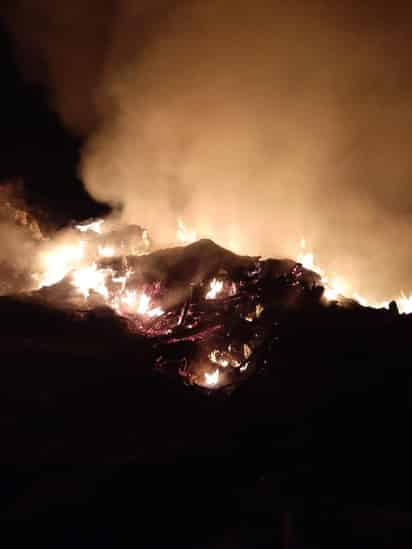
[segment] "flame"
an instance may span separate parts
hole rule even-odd
[[[222,355],[221,351],[217,350],[215,350],[209,353],[209,360],[213,363],[218,365],[224,368],[228,367],[230,363],[228,359],[223,356]]]
[[[105,300],[107,305],[116,310],[118,314],[126,313],[155,318],[164,314],[164,310],[160,307],[151,307],[151,298],[147,293],[143,292],[139,293],[135,290],[125,290],[127,281],[132,272],[129,270],[123,277],[114,277],[112,269],[98,269],[96,263],[77,270],[72,273],[72,284],[83,297],[87,299],[93,291],[101,295]],[[107,286],[108,282],[120,284],[120,288],[116,291],[110,292]]]
[[[321,268],[315,264],[314,257],[314,252],[306,252],[306,242],[304,238],[302,238],[301,243],[301,250],[297,258],[297,262],[301,264],[304,268],[315,272],[322,276],[323,272]]]
[[[39,287],[50,286],[60,281],[71,272],[70,283],[85,300],[89,298],[92,292],[96,293],[103,297],[107,305],[112,308],[120,315],[124,313],[156,318],[164,314],[164,310],[160,307],[152,307],[151,298],[148,294],[134,290],[126,289],[128,281],[133,273],[133,269],[128,269],[125,274],[116,276],[113,270],[109,268],[99,268],[96,262],[89,263],[91,255],[86,255],[86,241],[80,240],[77,244],[65,245],[60,244],[39,258],[42,266],[42,273],[35,276],[39,283]],[[116,255],[116,249],[111,246],[98,246],[98,253],[99,257],[112,257]],[[102,221],[87,225],[87,230],[99,230]]]
[[[164,311],[161,307],[151,308],[151,297],[144,292],[139,294],[136,290],[126,290],[118,299],[120,305],[113,305],[119,313],[125,309],[132,314],[137,314],[141,316],[147,316],[150,318],[155,318],[164,314]]]
[[[96,264],[94,263],[91,265],[74,271],[72,275],[72,284],[83,296],[86,300],[88,298],[92,290],[102,296],[107,300],[109,297],[109,292],[106,284],[106,280],[111,271],[110,269],[98,269]]]
[[[78,266],[80,262],[84,259],[85,253],[85,242],[81,240],[75,245],[60,245],[44,254],[40,259],[42,266],[42,274],[38,276],[40,287],[50,286],[59,282],[66,276],[69,271]]]
[[[188,229],[185,225],[181,218],[178,218],[177,222],[178,228],[177,227],[176,237],[177,241],[183,244],[190,244],[195,242],[199,239],[196,231]]]
[[[150,250],[151,244],[148,231],[145,229],[144,228],[142,235],[142,240],[144,244],[145,248],[146,251]]]
[[[122,296],[121,294],[120,300],[121,304],[126,306],[128,309],[132,310],[136,310],[138,306],[137,292],[135,291],[127,290]]]
[[[389,308],[389,301],[377,302],[372,302],[367,300],[356,292],[351,292],[347,283],[340,278],[334,278],[329,280],[325,273],[315,262],[313,253],[305,251],[306,243],[303,237],[301,243],[301,250],[297,257],[297,261],[304,267],[317,273],[321,276],[322,285],[324,286],[324,298],[329,301],[337,301],[343,296],[354,299],[361,305],[365,307],[370,307],[378,309],[383,308]],[[406,296],[402,291],[400,296],[394,300],[397,304],[399,312],[405,314],[412,314],[412,295]]]
[[[412,295],[406,296],[402,291],[401,294],[397,301],[398,308],[400,313],[407,314],[411,314],[412,312]]]
[[[210,282],[210,288],[206,295],[206,299],[209,300],[216,299],[217,295],[223,290],[224,283],[216,278],[212,278],[214,279]]]
[[[147,315],[151,318],[156,318],[161,316],[164,314],[164,310],[160,307],[155,307],[157,308],[152,309],[147,312]]]
[[[322,280],[325,289],[324,293],[324,297],[329,301],[336,301],[344,295],[349,295],[349,291],[346,284],[343,280],[335,278],[330,282],[327,277],[323,276]]]
[[[218,369],[217,369],[212,373],[205,373],[205,381],[207,385],[211,386],[215,386],[219,383],[220,373]]]
[[[297,262],[307,269],[317,273],[321,277],[321,281],[324,288],[324,292],[323,297],[328,301],[338,301],[341,297],[345,295],[349,297],[350,295],[347,283],[340,278],[335,277],[330,280],[322,268],[315,263],[315,257],[313,252],[306,252],[306,242],[304,238],[301,239],[301,250],[297,257]]]
[[[143,291],[139,298],[139,302],[137,312],[141,315],[146,315],[152,318],[160,316],[165,312],[159,307],[151,309],[151,297],[145,293]]]
[[[128,269],[125,274],[126,275],[114,277],[113,276],[112,280],[114,283],[119,284],[121,285],[120,294],[122,295],[125,290],[127,282],[133,271],[132,269]]]
[[[116,251],[114,247],[108,246],[98,246],[98,252],[99,256],[106,258],[114,257],[116,253]]]
[[[104,223],[104,219],[100,219],[95,221],[88,224],[82,224],[76,225],[76,229],[77,229],[82,232],[94,232],[98,234],[102,234],[102,226]]]

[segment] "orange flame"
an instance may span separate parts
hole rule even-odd
[[[98,234],[102,234],[102,226],[104,223],[104,219],[100,219],[95,221],[88,224],[82,224],[76,225],[76,229],[77,229],[82,232],[94,232]]]
[[[177,227],[176,237],[177,241],[183,244],[190,244],[198,240],[198,236],[196,231],[188,229],[180,217],[177,221],[178,229]]]
[[[207,371],[204,375],[205,377],[205,381],[208,386],[215,386],[219,383],[220,373],[218,369],[217,369],[212,373],[207,373]]]
[[[206,300],[211,300],[216,299],[218,295],[222,292],[224,284],[223,281],[217,280],[219,279],[214,278],[210,283],[210,288],[206,295]]]

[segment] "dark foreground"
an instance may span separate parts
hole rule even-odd
[[[271,352],[268,367],[259,371],[230,395],[209,396],[183,384],[180,378],[162,375],[153,369],[154,352],[144,339],[131,337],[114,317],[88,316],[83,323],[74,322],[71,315],[40,304],[3,297],[0,303],[1,324],[0,413],[2,463],[29,466],[30,470],[12,481],[8,470],[2,483],[1,518],[24,520],[24,534],[42,533],[43,545],[54,547],[293,547],[412,547],[410,492],[410,407],[411,373],[409,346],[412,321],[408,316],[356,307],[302,307],[282,314],[279,343]]]

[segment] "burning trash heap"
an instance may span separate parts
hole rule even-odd
[[[105,232],[103,220],[75,226],[79,234],[77,244],[52,250],[43,256],[44,271],[37,273],[39,289],[32,293],[33,298],[52,305],[79,312],[108,309],[125,320],[130,331],[153,343],[159,349],[155,368],[182,376],[186,383],[207,389],[230,388],[245,380],[265,363],[265,354],[276,339],[276,331],[273,322],[273,308],[296,305],[304,293],[311,294],[320,281],[320,276],[291,261],[262,261],[256,257],[240,257],[205,239],[188,244],[150,252],[151,243],[146,231],[137,226],[130,226]],[[184,240],[180,223],[179,236]]]
[[[143,339],[153,350],[155,368],[168,375],[180,376],[186,384],[208,391],[223,390],[230,391],[270,364],[279,340],[279,322],[283,315],[295,311],[335,307],[355,309],[364,309],[357,300],[344,298],[316,266],[311,255],[302,253],[296,260],[277,260],[237,255],[206,239],[197,240],[197,234],[186,230],[182,221],[178,222],[177,242],[165,249],[152,251],[152,243],[147,231],[136,225],[119,227],[100,219],[72,226],[63,239],[40,239],[34,272],[30,274],[32,289],[19,294],[27,300],[44,304],[84,318],[92,311],[119,318],[126,324],[128,333]],[[392,313],[398,307],[393,304],[384,314]]]

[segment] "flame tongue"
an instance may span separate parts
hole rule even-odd
[[[89,232],[93,232],[98,234],[102,234],[102,227],[104,223],[104,219],[100,219],[95,221],[88,224],[82,224],[76,225],[76,229],[77,229],[81,232],[85,233]]]
[[[76,244],[59,246],[55,249],[48,252],[43,256],[42,261],[44,273],[43,276],[38,276],[40,279],[39,287],[50,286],[59,282],[66,276],[68,272],[80,264],[85,259],[85,244],[83,240],[81,240]]]
[[[177,221],[178,226],[176,234],[176,239],[179,243],[186,244],[194,243],[198,240],[198,236],[196,231],[188,229],[180,217]]]
[[[217,369],[212,373],[205,373],[205,381],[207,386],[213,387],[219,384],[220,373],[218,369]]]
[[[337,301],[345,295],[348,291],[346,283],[340,279],[336,278],[336,277],[331,280],[327,277],[324,271],[315,262],[315,257],[313,252],[306,252],[306,242],[304,238],[301,239],[301,250],[297,258],[297,262],[301,264],[304,268],[312,271],[316,273],[321,277],[321,281],[324,288],[324,298],[328,301]]]
[[[224,284],[223,281],[213,278],[210,284],[210,288],[206,295],[206,299],[211,300],[216,299],[218,295],[222,292]]]
[[[107,300],[109,299],[109,291],[106,284],[106,280],[112,271],[108,269],[98,269],[96,264],[94,263],[91,265],[73,272],[72,277],[72,284],[83,296],[86,300],[90,296],[91,290],[99,294]]]
[[[99,246],[98,249],[98,253],[100,257],[106,258],[110,258],[115,256],[116,252],[114,247],[110,246]]]

